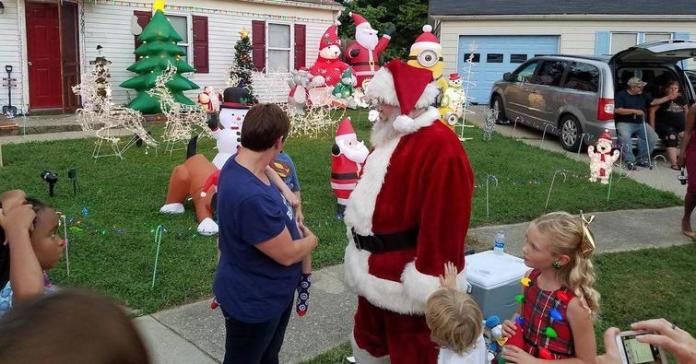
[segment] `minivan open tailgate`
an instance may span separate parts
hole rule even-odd
[[[696,42],[690,41],[675,40],[673,41],[665,41],[641,44],[627,49],[618,53],[611,58],[609,64],[633,63],[637,62],[644,63],[661,63],[674,64],[680,61],[691,58],[696,57]]]

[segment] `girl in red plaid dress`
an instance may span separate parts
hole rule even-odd
[[[561,360],[565,363],[594,363],[596,355],[593,320],[598,310],[599,293],[593,289],[594,271],[590,258],[595,247],[593,237],[588,227],[593,217],[588,220],[583,215],[579,217],[563,212],[554,212],[542,216],[533,221],[528,228],[523,252],[525,264],[531,268],[523,282],[523,295],[518,296],[520,316],[513,321],[508,320],[503,323],[503,332],[510,340],[503,350],[503,357],[508,361],[520,364],[527,363],[538,363],[542,360]]]

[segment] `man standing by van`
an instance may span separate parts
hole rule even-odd
[[[650,156],[655,146],[657,138],[657,134],[647,122],[646,115],[649,107],[664,103],[678,97],[671,94],[659,99],[653,99],[649,93],[643,93],[643,89],[647,83],[637,77],[633,77],[627,83],[627,89],[620,91],[615,97],[615,122],[622,151],[623,159],[627,170],[637,170],[636,166],[643,167],[651,167]],[[632,148],[632,139],[635,135],[638,139],[638,154],[637,158],[634,156]]]

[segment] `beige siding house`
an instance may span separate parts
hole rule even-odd
[[[637,0],[613,0],[558,1],[536,0],[515,1],[509,0],[479,0],[474,3],[452,0],[430,0],[429,15],[442,45],[446,73],[467,73],[469,65],[466,61],[470,54],[474,55],[471,66],[472,76],[476,83],[471,93],[477,103],[487,103],[492,83],[501,78],[503,73],[512,71],[527,59],[539,54],[555,53],[592,56],[609,56],[636,44],[662,40],[688,40],[696,37],[696,7],[693,0],[676,0],[668,2]],[[683,67],[696,69],[696,62],[689,61]]]
[[[13,77],[19,81],[13,91],[13,104],[28,111],[52,109],[70,112],[79,106],[79,100],[71,95],[69,87],[79,82],[79,74],[90,70],[89,61],[98,56],[97,46],[102,46],[101,54],[111,61],[111,81],[115,103],[125,103],[136,94],[117,85],[135,75],[125,69],[136,61],[133,52],[136,45],[133,30],[148,22],[153,1],[141,0],[122,1],[116,0],[37,1],[25,0],[2,0],[5,10],[0,16],[0,71],[7,65],[13,65]],[[234,60],[234,46],[240,37],[239,32],[243,29],[249,30],[254,48],[254,62],[263,69],[255,78],[255,89],[261,101],[283,101],[287,94],[287,85],[279,75],[303,66],[311,66],[316,59],[320,37],[338,16],[343,6],[331,0],[168,0],[165,13],[184,39],[179,45],[186,50],[189,63],[195,66],[199,72],[188,74],[189,78],[200,86],[227,87],[228,71]],[[0,89],[0,104],[7,104],[7,89]],[[188,91],[188,96],[195,98],[198,91]]]

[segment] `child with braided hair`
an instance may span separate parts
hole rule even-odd
[[[582,212],[580,217],[564,212],[553,212],[542,216],[532,221],[527,231],[523,251],[525,264],[531,268],[523,280],[523,294],[517,297],[520,307],[518,311],[519,315],[514,321],[508,320],[503,323],[503,333],[509,340],[502,353],[503,359],[520,364],[538,362],[537,358],[545,360],[562,360],[569,363],[594,363],[596,351],[593,322],[599,308],[599,293],[593,288],[594,278],[593,264],[590,259],[595,247],[594,238],[588,227],[594,217],[586,219]]]

